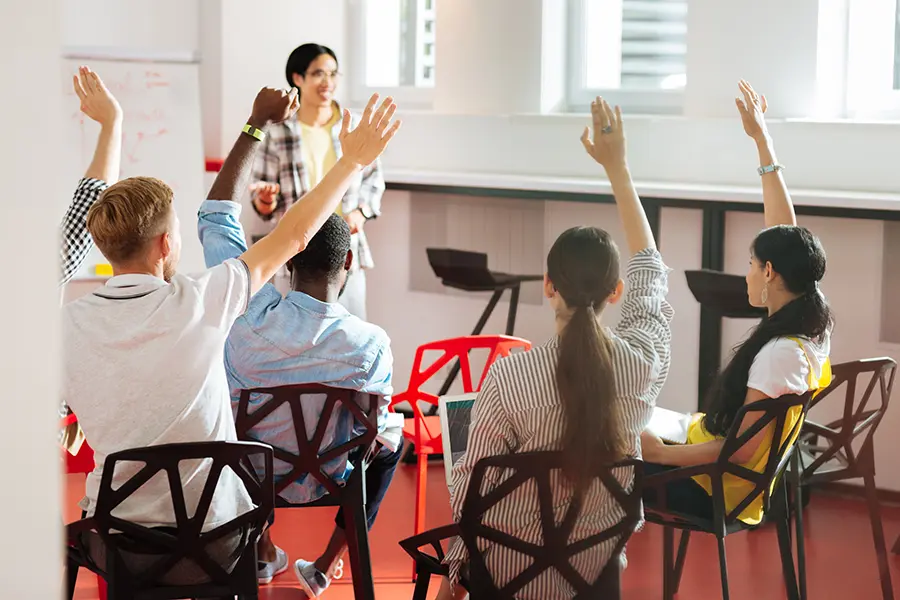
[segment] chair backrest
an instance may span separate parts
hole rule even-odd
[[[884,357],[845,362],[832,366],[833,382],[812,400],[811,408],[818,406],[824,399],[843,387],[845,391],[842,418],[824,425],[808,422],[803,434],[811,433],[819,438],[812,462],[804,465],[804,480],[812,478],[817,470],[840,453],[847,463],[847,469],[857,468],[858,457],[854,447],[859,447],[858,440],[862,435],[862,452],[873,452],[873,437],[887,409],[895,380],[897,363],[892,358]],[[877,388],[878,406],[871,402]]]
[[[739,410],[710,476],[712,480],[712,497],[715,514],[725,517],[718,522],[726,527],[736,522],[743,511],[761,496],[763,500],[763,514],[767,513],[771,504],[771,492],[784,473],[800,431],[803,426],[810,400],[816,390],[812,390],[800,395],[785,395],[778,398],[761,400],[744,406]],[[771,444],[760,473],[733,462],[733,456],[765,428],[770,428]],[[723,479],[726,475],[731,475],[752,484],[753,488],[737,506],[726,511],[724,497]],[[758,419],[742,433],[740,429],[745,417]],[[798,412],[797,418],[791,425],[787,419]]]
[[[468,550],[470,558],[469,583],[473,598],[511,599],[526,586],[547,571],[554,569],[576,590],[576,599],[609,598],[609,589],[618,586],[621,554],[628,540],[640,522],[643,463],[635,459],[626,460],[611,466],[603,467],[595,474],[616,505],[609,509],[621,511],[621,518],[609,528],[579,540],[569,540],[581,514],[584,496],[573,492],[561,521],[557,522],[558,494],[554,494],[552,480],[561,481],[564,460],[561,452],[536,452],[489,457],[479,461],[475,467],[465,500],[459,526],[460,536]],[[500,512],[510,503],[509,510],[517,511],[515,492],[524,486],[534,486],[537,490],[543,546],[517,538],[508,532],[497,530],[484,523],[485,514],[496,508]],[[484,541],[509,549],[532,559],[532,563],[499,588],[489,572],[483,551]],[[614,547],[606,566],[597,581],[589,582],[572,566],[571,559],[606,542],[612,542]],[[484,490],[485,479],[489,469],[501,469],[507,476],[495,488]],[[631,482],[630,488],[622,485],[616,474]]]
[[[247,586],[247,581],[237,581],[238,574],[211,557],[208,551],[210,543],[228,538],[233,541],[232,558],[243,557],[245,549],[252,552],[274,507],[272,450],[263,444],[240,442],[202,442],[163,445],[122,451],[109,455],[105,462],[93,517],[70,525],[70,534],[80,548],[82,556],[91,557],[85,535],[95,531],[105,548],[106,565],[91,564],[92,568],[124,583],[137,598],[142,591],[153,590],[160,594],[160,583],[176,565],[188,561],[204,575],[201,590],[219,595]],[[112,513],[144,484],[160,474],[164,474],[169,484],[176,524],[170,528],[152,528],[116,517]],[[220,478],[225,468],[230,468],[244,484],[255,508],[207,532],[201,532]],[[210,460],[209,476],[197,501],[196,509],[190,515],[179,470],[180,462]],[[130,479],[114,489],[112,483],[117,466],[127,467],[129,463],[144,464]],[[157,557],[137,569],[125,559],[126,555],[147,555]],[[264,466],[262,474],[252,467],[250,459],[258,459]],[[162,595],[155,597],[183,597]]]
[[[502,335],[478,335],[453,338],[424,344],[417,349],[407,390],[392,397],[391,406],[401,402],[409,402],[417,418],[423,417],[417,403],[423,401],[435,405],[439,404],[437,395],[427,392],[423,388],[432,378],[441,374],[443,369],[454,360],[459,360],[464,394],[479,391],[491,366],[498,358],[508,356],[515,350],[527,351],[533,346],[529,341],[517,337]],[[473,371],[469,353],[474,350],[488,350],[488,356],[477,382],[477,386],[473,385]],[[427,352],[436,352],[440,353],[434,361],[423,365]]]
[[[316,384],[307,384],[242,390],[236,417],[236,429],[240,440],[259,441],[272,445],[274,458],[290,465],[290,470],[287,474],[278,476],[275,482],[275,494],[279,495],[298,478],[305,474],[309,474],[325,487],[330,495],[338,496],[341,485],[326,473],[325,464],[340,458],[346,461],[349,453],[357,449],[366,450],[372,446],[377,436],[377,413],[380,396],[346,389],[333,388]],[[272,440],[258,440],[254,438],[252,430],[282,405],[288,405],[292,416],[298,451],[293,451],[271,444]],[[336,410],[345,410],[351,414],[356,426],[350,439],[333,448],[327,448],[328,442],[325,438],[329,424]],[[302,404],[312,396],[325,398],[312,438],[308,437],[308,429]],[[251,403],[251,395],[260,399]]]

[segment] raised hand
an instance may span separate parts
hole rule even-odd
[[[254,204],[259,213],[266,216],[272,214],[277,207],[277,197],[280,191],[280,186],[275,183],[259,182],[250,186],[250,190]]]
[[[74,90],[80,101],[80,110],[91,119],[103,125],[110,125],[122,119],[122,110],[117,100],[107,88],[99,76],[86,66],[80,66],[78,74],[73,76],[73,84]]]
[[[299,108],[299,92],[295,87],[288,91],[272,88],[264,88],[256,95],[249,123],[255,127],[261,129],[269,124],[282,122],[293,116]]]
[[[376,112],[375,107],[378,100],[378,94],[373,94],[369,101],[359,124],[354,130],[350,132],[350,111],[344,110],[342,126],[339,138],[344,157],[356,164],[363,167],[367,166],[376,160],[383,152],[392,138],[400,128],[401,120],[390,122],[396,110],[396,106],[391,97],[386,98]]]
[[[768,133],[764,115],[767,109],[767,102],[765,96],[758,94],[747,81],[742,79],[739,83],[739,89],[742,93],[743,99],[736,97],[735,101],[741,117],[743,126],[746,134],[758,142],[763,141],[768,137]]]
[[[621,110],[618,106],[613,110],[605,99],[598,96],[591,104],[592,125],[593,133],[590,127],[586,127],[581,137],[582,142],[588,154],[608,171],[613,168],[626,166],[626,145]]]

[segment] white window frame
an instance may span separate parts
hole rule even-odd
[[[847,117],[858,120],[900,120],[900,90],[894,90],[894,57],[896,38],[897,0],[850,0],[849,11],[847,52],[846,91]]]
[[[351,59],[348,87],[349,91],[349,104],[363,108],[373,93],[377,93],[382,97],[391,96],[406,110],[427,110],[433,107],[434,87],[401,86],[393,87],[378,87],[368,86],[366,80],[367,70],[366,59],[367,28],[365,20],[365,0],[348,0],[348,14],[349,52]]]
[[[633,90],[617,88],[589,88],[585,86],[586,70],[585,52],[586,44],[586,26],[583,16],[585,12],[585,0],[568,0],[568,36],[569,40],[567,62],[567,104],[570,112],[587,112],[591,101],[599,94],[612,104],[619,105],[631,114],[647,114],[658,115],[681,114],[684,106],[684,90]]]

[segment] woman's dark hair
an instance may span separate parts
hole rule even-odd
[[[547,258],[549,280],[573,313],[561,334],[556,380],[564,412],[565,426],[562,446],[566,467],[566,477],[579,488],[583,488],[595,477],[599,467],[623,459],[626,450],[625,435],[619,428],[619,407],[612,358],[611,342],[598,321],[597,315],[616,288],[619,280],[619,254],[616,246],[607,232],[593,227],[575,227],[564,232],[554,243]]]
[[[780,225],[763,230],[756,236],[751,247],[752,256],[764,267],[768,262],[781,278],[786,289],[799,296],[774,313],[764,318],[752,331],[748,338],[736,347],[729,363],[717,377],[707,394],[706,400],[707,412],[704,424],[707,431],[713,435],[726,436],[745,400],[750,369],[756,356],[769,341],[779,337],[794,336],[816,339],[833,326],[833,318],[829,305],[817,285],[826,272],[826,256],[819,239],[804,227]]]
[[[298,74],[303,77],[305,77],[310,64],[321,55],[326,54],[330,56],[337,62],[337,57],[333,50],[323,45],[312,43],[307,43],[296,48],[290,55],[287,61],[285,71],[286,77],[289,87],[295,87],[293,80],[293,75]]]

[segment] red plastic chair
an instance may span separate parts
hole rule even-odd
[[[407,419],[404,428],[404,437],[414,444],[418,465],[414,524],[415,536],[424,530],[428,455],[441,454],[443,450],[439,416],[425,416],[419,406],[420,400],[438,406],[438,396],[424,391],[422,387],[452,361],[459,359],[464,393],[479,392],[489,368],[498,358],[508,356],[516,349],[529,350],[533,346],[529,341],[516,337],[501,335],[479,335],[442,340],[420,346],[417,350],[408,389],[404,392],[393,396],[390,405],[392,411],[397,403],[406,402],[410,404],[414,415],[412,420]],[[471,350],[487,349],[489,355],[478,381],[477,387],[473,386],[472,368],[469,356]],[[429,365],[423,366],[424,354],[430,351],[442,352],[440,357]]]
[[[95,466],[94,451],[86,441],[84,441],[77,455],[72,455],[67,450],[62,450],[66,466],[66,474],[79,473],[87,474],[93,471]],[[107,596],[107,588],[105,580],[98,575],[97,577],[98,585],[98,596],[100,600],[106,600]],[[61,420],[60,427],[64,428],[77,422],[77,416],[73,413],[71,413]],[[77,570],[74,575],[77,577]]]

